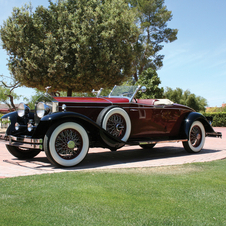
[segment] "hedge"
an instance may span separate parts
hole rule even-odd
[[[204,113],[202,114],[206,117],[213,117],[213,119],[212,126],[215,127],[226,127],[226,112],[216,112],[212,113]]]

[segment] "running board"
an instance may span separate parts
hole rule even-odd
[[[187,139],[178,139],[176,140],[160,140],[146,141],[139,142],[139,145],[156,144],[157,143],[171,143],[184,142],[189,140]]]

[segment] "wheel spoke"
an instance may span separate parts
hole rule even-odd
[[[66,159],[72,159],[78,156],[81,151],[82,144],[82,140],[81,136],[76,130],[72,129],[66,129],[62,131],[58,134],[58,135],[55,142],[55,148],[57,153],[61,158]],[[70,148],[69,142],[72,146]]]
[[[191,131],[190,138],[191,143],[193,147],[198,147],[200,145],[202,138],[201,130],[198,126],[194,126]]]
[[[112,135],[120,139],[125,135],[126,128],[126,124],[125,120],[121,115],[117,114],[113,114],[108,120],[107,123],[106,130]]]

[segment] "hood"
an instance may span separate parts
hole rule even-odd
[[[179,108],[189,110],[193,112],[195,112],[195,110],[187,106],[175,103],[173,105]]]
[[[90,97],[54,97],[55,100],[62,103],[62,102],[65,103],[127,103],[130,101],[126,98],[111,98],[105,97],[107,98],[101,97],[102,98]]]

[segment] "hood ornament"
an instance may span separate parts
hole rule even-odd
[[[52,87],[50,86],[48,86],[45,88],[46,90],[45,96],[46,95],[48,94],[48,90]]]
[[[96,91],[94,89],[92,90],[92,94],[96,94],[97,99],[99,97],[101,92],[103,89],[102,87],[100,90]]]

